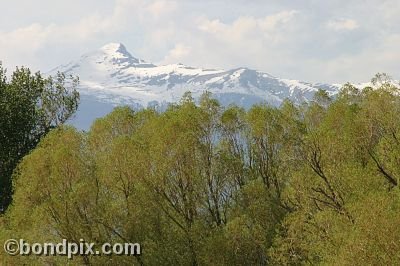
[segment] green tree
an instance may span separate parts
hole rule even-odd
[[[7,78],[6,71],[0,64],[0,213],[5,212],[12,199],[12,174],[19,161],[35,147],[43,137],[53,128],[63,123],[69,119],[77,109],[79,99],[79,95],[76,89],[78,80],[74,78],[66,78],[61,72],[54,77],[45,78],[39,73],[33,73],[27,68],[17,68],[12,74],[10,79]]]

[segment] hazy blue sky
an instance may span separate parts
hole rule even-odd
[[[83,53],[96,49],[110,42],[122,42],[134,56],[156,63],[182,63],[194,66],[225,68],[244,66],[264,71],[279,77],[322,82],[368,81],[376,72],[386,72],[400,79],[400,0],[339,0],[335,1],[307,0],[188,0],[182,1],[152,0],[15,0],[1,1],[0,16],[0,59],[9,70],[17,65],[24,65],[44,72],[78,57]]]

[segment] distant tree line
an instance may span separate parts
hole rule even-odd
[[[30,154],[24,157],[14,174],[14,203],[1,219],[0,239],[21,238],[31,242],[59,242],[62,238],[78,243],[80,239],[101,244],[107,242],[132,242],[142,244],[142,255],[138,257],[114,256],[75,257],[73,264],[96,265],[393,265],[400,264],[400,103],[399,90],[388,81],[385,75],[379,74],[373,79],[375,88],[360,90],[349,84],[345,85],[337,97],[332,98],[324,91],[319,91],[311,102],[298,106],[286,100],[279,108],[266,105],[256,105],[247,111],[237,106],[223,107],[206,92],[197,106],[189,93],[185,94],[180,103],[170,106],[165,112],[159,113],[151,109],[134,111],[127,107],[119,107],[105,117],[95,121],[89,132],[80,132],[72,127],[62,126],[50,131]],[[0,253],[0,260],[7,264],[28,264],[63,265],[69,262],[65,257],[42,256],[9,257]]]

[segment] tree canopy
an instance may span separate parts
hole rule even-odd
[[[172,105],[162,114],[150,109],[135,111],[127,107],[118,107],[106,117],[96,120],[88,132],[80,132],[73,128],[63,126],[51,131],[29,155],[25,156],[14,175],[15,201],[1,221],[0,237],[4,239],[17,236],[31,242],[60,242],[61,238],[77,243],[80,239],[100,245],[106,242],[133,242],[142,244],[142,255],[138,257],[116,256],[75,257],[73,264],[94,265],[360,265],[396,265],[400,263],[400,197],[399,193],[400,163],[400,98],[398,89],[384,80],[377,88],[359,90],[347,83],[335,99],[322,91],[316,94],[315,99],[299,107],[287,100],[278,108],[266,105],[255,105],[249,111],[236,106],[223,107],[208,94],[204,94],[197,106],[188,93],[179,104]],[[66,257],[9,257],[0,254],[0,259],[7,264],[68,264]]]
[[[61,73],[54,77],[44,77],[39,73],[33,73],[27,68],[18,68],[12,73],[10,78],[7,77],[5,69],[0,65],[0,213],[4,212],[11,202],[12,196],[12,174],[19,161],[33,149],[34,149],[41,139],[53,128],[64,123],[76,111],[79,99],[79,93],[75,90],[78,80],[75,78],[67,78]]]

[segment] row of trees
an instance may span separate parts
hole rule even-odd
[[[197,106],[188,92],[178,104],[161,113],[148,109],[136,112],[126,107],[116,109],[109,115],[96,121],[88,132],[80,132],[71,127],[61,127],[50,132],[32,153],[25,157],[14,175],[14,203],[2,220],[1,238],[23,238],[28,242],[60,242],[62,238],[79,243],[79,239],[100,244],[106,242],[139,242],[142,246],[142,257],[113,256],[76,257],[73,264],[116,265],[133,264],[146,265],[290,265],[313,264],[336,265],[395,265],[400,263],[400,201],[398,185],[400,173],[400,100],[397,89],[380,74],[374,81],[378,89],[367,88],[361,91],[350,85],[346,84],[335,100],[323,91],[318,92],[312,102],[297,107],[287,100],[279,108],[263,105],[256,105],[247,111],[235,106],[224,108],[206,92]],[[11,257],[0,254],[2,262],[13,264],[65,264],[69,260],[64,257]]]

